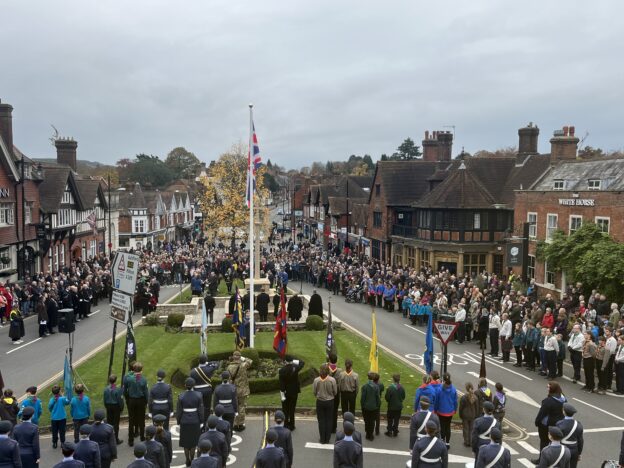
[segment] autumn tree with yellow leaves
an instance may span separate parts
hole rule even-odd
[[[209,166],[207,176],[201,179],[203,190],[199,195],[206,233],[209,238],[215,238],[219,233],[221,228],[232,228],[232,243],[235,242],[236,231],[248,231],[249,213],[246,203],[247,157],[247,146],[239,143],[235,145],[228,151],[220,156],[218,160]],[[263,184],[265,167],[261,166],[256,175],[256,181],[257,193],[254,199],[254,210],[262,220],[263,228],[269,220],[268,212],[260,200],[268,198],[268,191]]]

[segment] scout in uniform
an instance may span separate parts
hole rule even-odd
[[[564,403],[563,407],[564,419],[557,422],[556,425],[563,433],[563,437],[561,440],[561,444],[566,446],[570,451],[571,456],[570,461],[570,468],[576,468],[581,457],[584,445],[583,428],[582,424],[573,418],[573,416],[577,411],[570,403]]]
[[[349,412],[355,412],[355,407],[357,395],[359,388],[359,375],[353,371],[352,366],[353,364],[351,359],[345,359],[345,369],[338,384],[340,395],[340,400],[342,407],[342,413]]]
[[[165,429],[169,430],[169,418],[173,412],[173,404],[172,389],[170,385],[164,382],[164,379],[166,375],[164,370],[160,369],[157,373],[157,381],[151,388],[149,394],[149,401],[148,406],[150,417],[153,419],[155,415],[160,414],[166,416]]]
[[[429,410],[430,406],[430,401],[428,397],[424,396],[420,398],[420,410],[413,414],[410,421],[410,432],[409,449],[411,450],[417,440],[427,435],[426,430],[426,426],[427,422],[432,421],[436,423],[437,427],[439,427],[440,423],[438,416],[436,414]]]
[[[255,467],[260,468],[283,468],[286,463],[286,456],[281,448],[274,446],[278,436],[275,430],[269,429],[266,433],[266,444],[264,448],[260,449],[257,453],[255,461]]]
[[[539,461],[538,468],[568,468],[570,465],[571,453],[568,447],[562,444],[563,432],[556,426],[550,426],[548,429],[550,444],[541,451]]]
[[[220,404],[224,407],[223,419],[229,422],[231,427],[233,427],[235,415],[238,410],[236,387],[229,382],[230,374],[228,371],[224,371],[221,375],[223,382],[216,387],[213,396],[213,407],[216,407],[216,405]]]
[[[252,366],[252,361],[242,356],[239,351],[234,351],[232,358],[232,362],[227,369],[231,376],[231,379],[236,388],[238,410],[234,420],[233,429],[238,432],[245,430],[246,402],[250,393],[248,375],[248,369]]]
[[[344,421],[343,425],[344,431],[344,438],[335,442],[334,449],[334,462],[333,466],[336,468],[348,468],[352,467],[363,468],[363,451],[362,446],[353,439],[354,425],[348,421]]]
[[[204,411],[202,424],[205,424],[211,412],[211,402],[213,391],[211,380],[212,376],[217,368],[216,364],[212,363],[208,363],[207,355],[201,355],[199,358],[199,365],[191,370],[190,377],[194,379],[196,383],[194,388],[202,394],[204,407]]]
[[[133,366],[133,370],[126,375],[123,382],[124,394],[128,404],[129,428],[129,436],[128,445],[133,446],[135,437],[139,436],[141,441],[144,441],[145,419],[146,408],[149,396],[147,381],[141,374],[143,367],[140,362],[135,362]]]
[[[511,468],[511,455],[509,450],[502,446],[502,434],[500,430],[496,428],[493,428],[490,433],[491,442],[487,445],[482,445],[479,451],[475,468]]]
[[[486,445],[490,442],[490,436],[492,429],[497,428],[500,430],[500,424],[497,419],[493,415],[494,405],[489,401],[484,401],[482,406],[484,415],[474,420],[471,442],[471,446],[476,460],[481,446]]]
[[[119,429],[120,415],[124,408],[123,388],[116,386],[117,376],[113,374],[109,378],[109,385],[104,389],[103,400],[106,410],[106,421],[113,427],[117,445],[121,444],[123,441],[119,439]]]
[[[200,437],[203,412],[203,399],[200,393],[192,389],[195,383],[193,378],[187,378],[185,382],[186,391],[179,395],[176,410],[176,420],[180,427],[179,429],[180,435],[179,442],[179,446],[183,447],[186,459],[187,466],[190,466],[191,462],[195,455],[195,451]]]
[[[440,439],[436,435],[439,426],[433,421],[429,420],[426,424],[427,435],[417,440],[412,449],[412,468],[448,468],[448,450],[445,443]]]

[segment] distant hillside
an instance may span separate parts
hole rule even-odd
[[[106,178],[110,172],[112,182],[116,183],[118,179],[116,166],[103,164],[94,161],[78,160],[77,163],[77,171],[80,175],[87,176],[98,176]],[[33,160],[43,163],[55,163],[57,162],[56,158],[38,158]]]

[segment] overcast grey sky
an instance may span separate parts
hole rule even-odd
[[[574,124],[580,137],[589,132],[586,144],[611,149],[623,148],[624,4],[620,1],[434,1],[268,0],[244,1],[86,0],[64,1],[0,0],[0,100],[13,104],[15,144],[31,157],[53,157],[50,123],[79,142],[79,158],[109,163],[143,152],[163,156],[175,146],[184,146],[208,162],[237,141],[248,139],[248,102],[255,103],[255,123],[263,157],[288,167],[301,167],[315,160],[342,159],[352,154],[371,154],[375,161],[383,153],[391,153],[407,135],[420,142],[425,130],[442,130],[444,125],[456,125],[455,155],[464,146],[469,151],[517,145],[517,128],[531,121],[541,126],[540,150],[548,152],[551,132],[565,124]]]

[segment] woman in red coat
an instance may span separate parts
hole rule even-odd
[[[554,322],[554,317],[550,308],[547,308],[544,316],[541,323],[543,329],[544,328],[549,328],[552,330],[554,326],[555,320]]]

